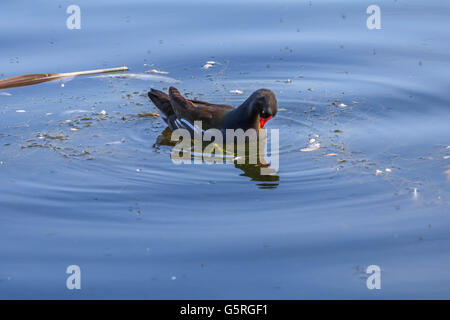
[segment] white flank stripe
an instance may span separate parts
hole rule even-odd
[[[176,118],[175,123],[177,127],[178,128],[182,128],[183,127],[178,119],[177,120]]]
[[[182,122],[193,130],[196,131],[194,127],[193,125],[192,127],[192,124],[188,122],[188,121],[184,119],[180,119],[181,122],[182,120]]]

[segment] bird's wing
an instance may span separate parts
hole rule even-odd
[[[189,121],[192,123],[195,121],[211,121],[213,117],[212,111],[209,107],[202,105],[196,105],[191,101],[183,97],[179,91],[174,87],[169,87],[169,96],[170,102],[175,113],[178,119],[184,119]]]
[[[217,104],[212,104],[207,102],[196,100],[190,100],[194,105],[202,107],[202,106],[205,107],[217,109],[230,110],[234,110],[235,108],[229,105]]]

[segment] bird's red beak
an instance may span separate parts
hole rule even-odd
[[[272,116],[270,117],[264,118],[260,118],[259,123],[259,129],[265,128],[264,127],[264,126],[271,118],[272,120]]]

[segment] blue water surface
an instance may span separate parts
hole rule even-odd
[[[449,1],[380,0],[381,29],[368,29],[366,9],[373,1],[179,1],[107,0],[47,1],[3,0],[0,5],[0,77],[129,66],[129,76],[81,77],[0,91],[0,299],[307,299],[450,298],[450,90],[450,5]],[[174,84],[187,96],[218,103],[238,105],[254,90],[264,87],[274,91],[279,101],[279,113],[266,127],[279,130],[279,171],[272,176],[260,176],[254,167],[220,164],[175,165],[170,158],[172,146],[154,144],[166,126],[160,117],[137,117],[138,112],[157,112],[145,94],[150,87],[165,90]],[[66,289],[66,267],[77,264],[81,269],[81,290]],[[381,290],[368,290],[366,283],[368,265],[381,267]],[[66,27],[67,7],[74,4],[81,8],[81,30]],[[304,151],[312,138],[321,145],[318,150]],[[208,60],[216,63],[209,69],[202,68]],[[150,73],[153,69],[169,73],[165,74]],[[241,89],[242,95],[229,92]]]

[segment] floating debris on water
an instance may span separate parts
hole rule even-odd
[[[148,73],[161,74],[167,74],[170,72],[161,71],[156,69],[152,69],[152,70],[145,71]]]
[[[244,92],[240,90],[236,89],[237,90],[230,90],[229,92],[232,94],[243,94]]]
[[[418,196],[418,192],[417,188],[414,188],[413,191],[413,195],[416,200]]]
[[[337,153],[328,153],[323,156],[337,156]]]
[[[377,169],[375,173],[376,176],[380,175],[384,172],[381,170],[380,170]]]
[[[148,112],[146,113],[138,113],[138,117],[155,117],[155,118],[159,116],[159,114],[157,113],[152,112]]]
[[[108,113],[104,110],[103,109],[100,113],[102,116],[106,116],[107,114]]]
[[[389,168],[386,168],[385,171],[390,173],[391,172],[393,171]]]
[[[202,68],[204,69],[208,69],[213,67],[215,63],[210,63],[206,62],[208,63],[204,64]]]
[[[68,139],[60,134],[58,135],[53,135],[53,136],[47,133],[43,134],[39,133],[36,136],[41,140],[45,139],[54,140],[58,140],[63,141]]]
[[[64,114],[82,113],[88,113],[92,111],[80,109],[75,109],[77,110],[72,110],[64,112]]]
[[[290,79],[286,79],[288,80],[276,80],[276,82],[288,83],[292,83],[292,80]]]
[[[347,105],[343,103],[341,103],[337,106],[343,108],[347,107]]]
[[[446,174],[448,179],[450,180],[450,169],[449,169],[445,171],[444,170],[444,174]]]
[[[308,147],[300,149],[301,152],[306,152],[313,151],[319,149],[320,149],[320,143],[317,143],[311,146],[308,146]]]
[[[11,96],[13,95],[7,92],[1,92],[0,95],[7,96]]]
[[[314,151],[320,149],[320,143],[318,142],[316,142],[316,138],[320,137],[317,135],[313,135],[314,138],[311,138],[309,141],[309,145],[306,147],[299,150],[303,152],[307,152]]]
[[[24,113],[27,111],[23,110],[16,110],[16,113]]]
[[[116,145],[125,143],[125,139],[123,138],[119,141],[115,141],[106,143],[105,145]]]

